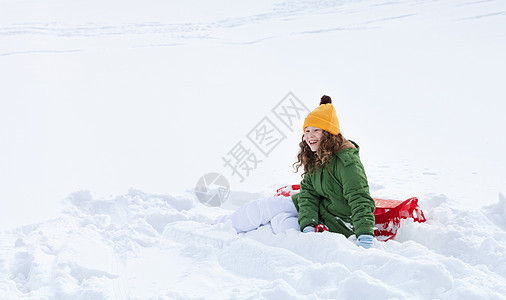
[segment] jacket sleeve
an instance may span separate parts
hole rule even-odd
[[[318,225],[319,203],[320,196],[314,189],[311,180],[311,176],[306,174],[301,182],[300,190],[298,198],[298,219],[301,231],[307,226],[314,226]]]
[[[337,171],[341,177],[343,189],[343,195],[347,201],[351,209],[351,219],[354,229],[355,235],[358,236],[363,234],[374,235],[374,229],[375,219],[374,215],[375,207],[375,203],[369,193],[369,187],[364,168],[359,158],[358,153],[347,157],[343,159],[344,166],[340,168]]]

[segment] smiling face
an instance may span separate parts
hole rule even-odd
[[[304,140],[309,146],[312,151],[315,152],[318,150],[320,141],[323,135],[323,130],[319,128],[311,126],[307,126],[305,129],[304,136]]]

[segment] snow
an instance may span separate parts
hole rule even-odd
[[[118,299],[125,298],[211,299],[234,298],[303,299],[361,299],[373,296],[377,299],[479,299],[485,298],[503,299],[506,292],[506,232],[496,221],[505,222],[505,215],[497,221],[497,210],[486,206],[480,211],[465,211],[453,208],[445,196],[434,196],[427,200],[434,204],[425,210],[429,221],[420,224],[405,220],[395,241],[375,242],[374,249],[357,248],[351,236],[348,241],[344,236],[328,233],[304,234],[294,230],[274,235],[269,225],[244,234],[237,234],[230,223],[213,225],[214,218],[227,210],[203,205],[191,193],[179,197],[151,194],[132,189],[127,194],[106,200],[95,200],[87,190],[73,193],[65,200],[62,214],[55,219],[2,232],[0,296],[4,298]]]
[[[0,299],[141,299],[152,298],[185,299],[259,298],[276,299],[505,299],[506,290],[506,189],[505,101],[506,6],[504,1],[414,1],[201,1],[126,1],[0,0],[0,199]],[[309,109],[315,108],[322,93],[332,96],[344,135],[358,143],[374,197],[403,200],[416,195],[428,221],[424,223],[404,221],[394,241],[375,242],[373,249],[358,249],[353,240],[329,233],[304,234],[294,231],[274,235],[268,225],[246,234],[236,234],[230,224],[213,225],[214,218],[232,211],[245,202],[273,194],[277,187],[300,182],[300,174],[291,173],[301,133],[302,118],[285,127],[271,111],[290,92]],[[193,192],[200,177],[213,171],[226,176],[232,191],[221,207],[202,206]],[[266,117],[279,127],[285,137],[267,156],[259,152],[246,136]],[[223,160],[240,141],[262,160],[242,181]]]

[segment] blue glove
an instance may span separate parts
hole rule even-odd
[[[302,232],[304,233],[315,232],[315,227],[311,226],[306,226],[303,230]]]
[[[357,245],[366,249],[368,249],[372,247],[373,243],[373,236],[371,235],[359,235],[357,241]]]

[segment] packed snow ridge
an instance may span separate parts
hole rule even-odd
[[[59,218],[38,224],[28,225],[0,233],[0,299],[30,298],[39,299],[138,299],[155,298],[178,299],[336,299],[416,299],[506,299],[506,199],[500,194],[499,202],[476,211],[465,211],[454,208],[444,195],[428,196],[420,202],[428,219],[427,223],[415,223],[405,219],[394,241],[375,242],[373,249],[361,249],[352,240],[330,232],[303,234],[295,230],[275,235],[268,225],[244,234],[236,234],[230,223],[213,225],[214,217],[231,212],[225,208],[204,206],[193,195],[179,196],[149,194],[132,189],[125,195],[107,200],[94,199],[89,191],[76,192],[63,201],[64,208]],[[244,192],[234,194],[242,201],[252,200],[252,195]]]

